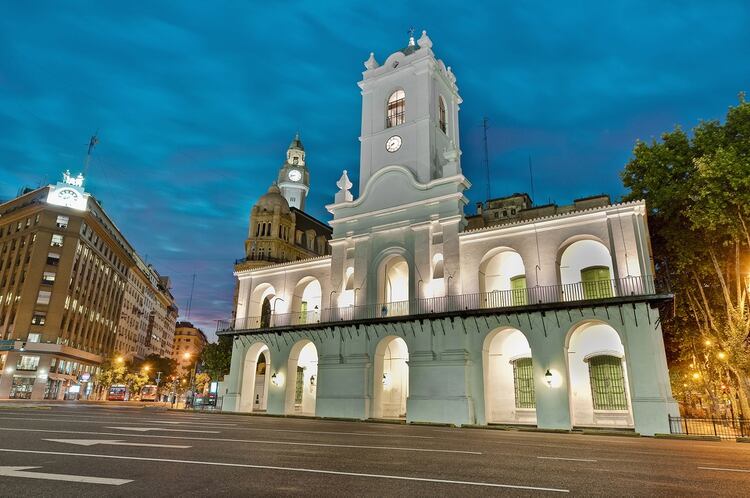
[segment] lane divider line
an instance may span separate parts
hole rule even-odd
[[[112,459],[144,461],[154,462],[201,465],[224,467],[251,468],[253,469],[272,470],[318,474],[397,480],[446,484],[465,485],[483,487],[530,490],[535,491],[543,491],[563,493],[570,493],[568,489],[494,483],[442,479],[365,473],[289,467],[261,465],[220,462],[213,462],[177,459],[166,459],[143,457],[62,452],[14,449],[0,448],[0,452],[35,454]]]
[[[733,472],[746,473],[750,473],[750,469],[737,469],[727,468],[707,467],[698,467],[698,469],[707,470],[720,471]]]
[[[158,438],[221,442],[273,445],[302,446],[343,448],[360,449],[367,449],[405,451],[458,454],[477,455],[482,455],[482,452],[478,452],[462,450],[419,448],[410,448],[386,446],[354,445],[326,443],[318,443],[287,441],[259,440],[250,440],[223,438],[206,438],[185,436],[157,435],[141,433],[142,434],[117,433],[86,431],[74,431],[43,429],[11,428],[6,428],[0,427],[0,431],[36,432],[62,434],[71,434],[102,435],[122,437],[139,437]]]
[[[541,456],[540,456],[537,456],[538,459],[555,460],[571,461],[586,462],[597,462],[597,460],[593,459],[570,458],[564,457]]]

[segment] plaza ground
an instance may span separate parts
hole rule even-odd
[[[66,496],[345,495],[352,496],[545,494],[687,496],[743,495],[750,489],[750,444],[571,434],[563,434],[374,423],[179,412],[139,405],[55,403],[2,403],[0,409],[0,494],[7,496]]]

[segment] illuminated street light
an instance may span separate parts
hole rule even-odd
[[[699,379],[700,377],[700,373],[696,372],[692,374],[692,378],[695,380]]]
[[[116,358],[116,362],[119,364],[122,364],[124,362],[124,358],[121,356],[120,356]]]
[[[711,346],[712,344],[713,343],[709,340],[706,340],[705,343],[706,346]]]
[[[722,351],[717,354],[717,355],[720,360],[723,360],[727,358],[727,354],[724,352]]]

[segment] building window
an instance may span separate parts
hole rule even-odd
[[[22,355],[20,358],[16,368],[23,371],[34,371],[37,369],[39,362],[39,356],[28,356]]]
[[[612,289],[612,285],[609,268],[605,266],[593,266],[581,270],[581,280],[583,288],[584,299],[596,299],[612,297],[613,293]]]
[[[387,119],[386,128],[394,127],[403,124],[405,121],[405,92],[402,90],[397,90],[389,97],[387,107]]]
[[[512,302],[514,306],[522,306],[528,304],[527,296],[527,292],[526,277],[522,274],[510,278],[511,289],[512,297]]]
[[[53,247],[62,247],[63,243],[63,236],[58,234],[54,234],[52,235],[51,244],[49,244]]]
[[[533,367],[531,358],[520,358],[512,362],[514,378],[515,398],[515,404],[516,408],[527,409],[535,409],[535,399],[533,375]]]
[[[589,358],[589,367],[590,381],[594,410],[628,410],[624,379],[621,359],[617,357],[609,355],[602,355]]]
[[[438,98],[438,103],[439,105],[438,110],[439,126],[442,132],[446,134],[446,107],[444,99],[440,95]]]
[[[37,311],[38,312],[35,312],[32,318],[32,325],[44,325],[46,320],[46,313]]]
[[[298,366],[296,372],[295,395],[295,404],[301,404],[303,400],[304,376],[304,368]]]
[[[57,215],[56,225],[59,229],[60,228],[64,229],[68,227],[69,221],[69,217],[60,215],[58,217]]]
[[[59,254],[50,252],[49,254],[48,252],[47,263],[49,265],[56,266],[58,265],[60,260],[60,256]]]
[[[51,292],[50,291],[40,290],[38,294],[38,297],[36,303],[39,304],[45,305],[49,304],[51,296]]]
[[[37,333],[29,333],[27,336],[27,342],[38,343],[40,342],[41,338],[41,334]]]

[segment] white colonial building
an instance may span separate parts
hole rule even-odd
[[[461,173],[458,111],[461,101],[453,71],[434,55],[430,38],[423,32],[421,38],[387,57],[381,66],[371,53],[360,86],[363,96],[359,198],[353,199],[346,171],[338,182],[339,191],[329,208],[332,230],[329,255],[247,269],[236,267],[239,281],[235,318],[221,326],[219,333],[234,336],[232,364],[223,403],[225,411],[365,419],[401,418],[409,422],[434,422],[458,424],[527,424],[549,429],[581,427],[631,428],[643,434],[669,432],[668,415],[678,413],[670,388],[658,311],[654,303],[669,297],[657,292],[654,281],[644,203],[577,202],[572,207],[531,207],[528,196],[518,194],[523,203],[493,220],[486,212],[472,218],[464,215],[470,183]]]

